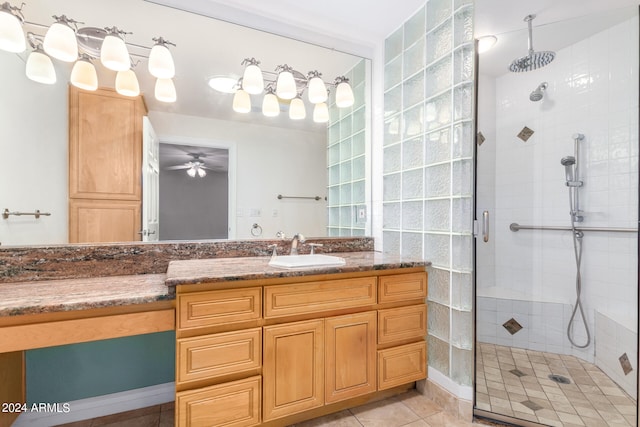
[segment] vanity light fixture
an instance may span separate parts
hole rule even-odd
[[[321,102],[314,105],[313,116],[313,121],[316,123],[325,123],[329,121],[329,113],[327,104],[325,102]]]
[[[238,79],[233,77],[221,76],[210,77],[207,81],[208,85],[213,89],[220,92],[225,93],[231,94],[235,93],[238,87]]]
[[[264,81],[262,71],[258,66],[260,62],[253,58],[247,58],[242,61],[241,65],[247,64],[243,74],[242,83],[242,89],[249,94],[259,94],[263,92],[264,88]]]
[[[172,79],[164,79],[160,78],[156,80],[155,89],[155,98],[159,101],[167,103],[172,103],[177,100],[177,96],[175,86]]]
[[[328,94],[327,89],[324,82],[321,78],[321,73],[316,70],[308,73],[308,91],[307,93],[309,101],[314,104],[323,103],[328,99]]]
[[[79,58],[73,66],[70,77],[70,83],[75,86],[81,89],[93,91],[98,88],[98,80],[96,70],[89,56],[81,53]]]
[[[342,76],[335,78],[336,89],[335,102],[337,107],[342,108],[351,107],[354,103],[354,97],[352,89],[348,82],[349,82],[348,78]]]
[[[140,89],[138,80],[136,75],[132,68],[124,71],[118,71],[115,82],[116,92],[124,96],[134,97],[140,95]],[[164,101],[167,102],[175,102],[175,87],[174,89],[174,101]]]
[[[240,88],[236,90],[233,100],[233,110],[238,113],[249,113],[251,110],[251,100],[249,95],[244,89]]]
[[[107,68],[114,71],[124,71],[130,68],[130,56],[124,40],[122,37],[125,33],[114,26],[106,28],[107,33],[102,43],[100,54],[101,63]]]
[[[24,21],[24,17],[22,15],[22,6],[20,7],[11,6],[8,2],[6,2],[0,5],[0,49],[8,52],[17,53],[23,52],[26,48],[26,43],[22,25]]]
[[[271,85],[268,85],[265,93],[262,104],[262,112],[264,116],[269,117],[277,117],[280,113],[280,108],[278,98],[274,93],[273,89]]]
[[[291,100],[289,111],[289,118],[293,120],[301,120],[306,118],[306,111],[304,103],[299,95]]]
[[[28,78],[36,82],[46,84],[54,84],[57,80],[55,71],[51,59],[44,52],[40,43],[34,46],[34,50],[30,53],[26,63],[26,74]]]
[[[294,99],[298,94],[296,82],[294,78],[292,73],[293,69],[286,64],[280,65],[276,68],[277,75],[276,88],[276,95],[280,98],[286,100]]]
[[[75,62],[78,58],[78,45],[74,28],[70,27],[73,23],[74,27],[79,22],[66,17],[66,15],[56,16],[52,17],[57,21],[50,26],[45,35],[43,45],[44,51],[51,57],[66,62]]]
[[[175,65],[171,53],[167,47],[167,45],[175,46],[175,44],[161,37],[151,39],[156,43],[152,48],[149,55],[148,66],[149,71],[155,78],[173,78],[175,75]]]

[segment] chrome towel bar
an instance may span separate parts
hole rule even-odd
[[[511,231],[516,232],[520,230],[542,230],[565,231],[572,231],[572,227],[548,226],[542,226],[520,225],[517,223],[511,223],[509,227]],[[629,228],[607,227],[576,227],[576,231],[586,231],[609,232],[637,232],[639,229]]]
[[[37,219],[41,216],[49,216],[52,214],[48,212],[40,212],[40,210],[36,210],[35,212],[11,212],[7,209],[5,208],[2,214],[2,219],[8,219],[10,215],[11,216],[26,216],[30,215],[35,217]]]

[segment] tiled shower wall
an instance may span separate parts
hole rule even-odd
[[[330,116],[328,132],[327,164],[329,185],[327,189],[327,208],[327,236],[364,236],[367,224],[368,210],[365,203],[368,199],[366,182],[368,159],[366,145],[368,128],[367,119],[366,100],[367,61],[363,59],[352,69],[345,74],[353,89],[355,101],[353,106],[349,108],[340,108],[336,107],[333,96],[330,97],[331,103],[329,107]]]
[[[429,271],[428,324],[429,368],[449,378],[444,385],[454,392],[472,384],[473,353],[472,296],[472,192],[473,116],[473,8],[471,0],[431,0],[385,41],[384,100],[385,126],[383,156],[383,251],[432,260],[433,266]]]

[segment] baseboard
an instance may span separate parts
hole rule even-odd
[[[121,392],[73,401],[55,406],[51,405],[42,412],[23,412],[11,427],[48,427],[55,425],[90,419],[174,401],[175,397],[175,382],[170,382],[162,384]],[[27,405],[28,410],[31,405]]]

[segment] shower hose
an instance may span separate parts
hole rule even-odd
[[[571,187],[569,193],[571,216],[571,220],[573,243],[576,266],[576,278],[575,282],[576,286],[576,301],[569,321],[567,327],[567,336],[571,344],[578,348],[585,348],[589,346],[591,341],[591,337],[581,300],[582,285],[581,280],[581,268],[582,248],[583,244],[582,240],[583,236],[583,232],[576,229],[575,218],[577,211],[574,207],[573,193]],[[573,330],[572,326],[578,310],[579,310],[586,333],[586,343],[582,345],[576,343],[572,334]]]

